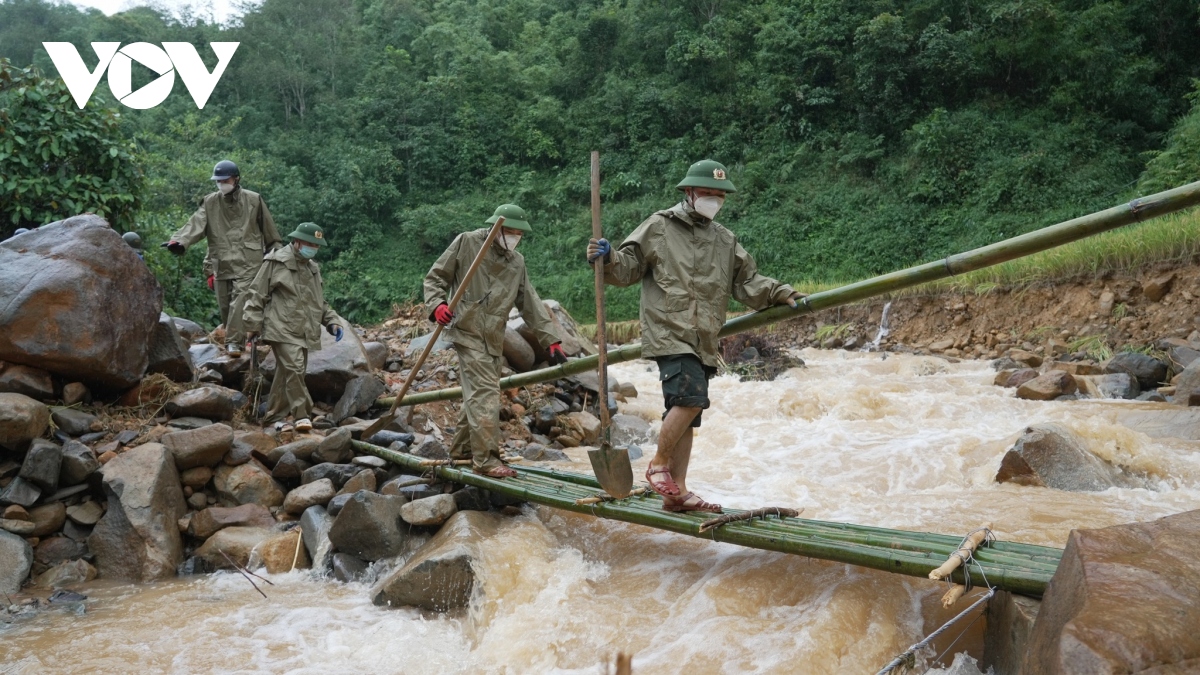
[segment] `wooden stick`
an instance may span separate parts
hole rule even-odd
[[[749,520],[756,518],[765,518],[770,515],[775,515],[781,517],[798,517],[802,510],[779,507],[766,507],[735,514],[728,514],[703,522],[698,531],[702,533],[728,523]]]
[[[254,582],[243,568],[234,561],[222,550],[220,552],[233,567],[250,583],[254,589],[260,593],[264,599],[269,599],[265,594]]]
[[[298,527],[295,528],[297,535],[297,543],[291,567],[289,572],[294,570],[296,566],[298,560],[298,556],[302,540],[302,530]]]
[[[939,580],[949,577],[953,571],[963,564],[964,560],[971,557],[976,549],[987,537],[990,531],[991,523],[987,523],[981,528],[970,534],[955,552],[950,555],[946,562],[929,573],[929,578],[933,580]]]
[[[966,590],[965,585],[957,584],[944,594],[944,595],[941,601],[943,608],[949,609],[951,607],[965,594]]]
[[[423,467],[452,466],[466,466],[472,464],[472,460],[466,459],[457,460],[451,459],[424,459],[420,461],[419,465]]]
[[[604,259],[599,257],[593,264],[596,305],[596,338],[598,349],[597,357],[598,393],[598,403],[601,425],[601,434],[604,442],[608,442],[610,422],[607,404],[607,344],[605,310]],[[602,238],[600,191],[600,174],[599,151],[591,151],[591,214],[593,238],[598,240]],[[586,393],[584,408],[586,410]]]
[[[582,498],[575,500],[575,505],[590,505],[614,500],[616,498],[602,492],[591,497]],[[647,488],[638,488],[631,491],[630,496],[639,496],[647,493]]]

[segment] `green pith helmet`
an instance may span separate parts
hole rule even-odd
[[[499,217],[503,216],[505,220],[503,227],[515,229],[530,233],[533,230],[528,222],[526,214],[524,210],[515,204],[503,204],[496,209],[492,217],[485,221],[487,224],[494,224]]]
[[[142,244],[140,236],[135,232],[127,232],[122,235],[124,241],[135,250],[141,250]]]
[[[713,160],[702,160],[690,166],[684,178],[676,187],[681,190],[688,187],[708,188],[720,190],[730,193],[736,192],[734,185],[727,177],[727,171],[724,165]]]
[[[315,223],[302,223],[292,232],[288,235],[290,239],[303,241],[309,243],[319,246],[323,246],[327,244],[322,231]]]

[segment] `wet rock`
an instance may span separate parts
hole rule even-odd
[[[1069,491],[1099,491],[1114,487],[1142,487],[1144,482],[1126,475],[1119,469],[1101,459],[1088,450],[1085,442],[1064,425],[1048,423],[1030,426],[1003,458],[996,478],[996,482],[1011,482],[1023,485],[1047,487]]]
[[[351,496],[336,517],[329,533],[329,539],[339,551],[345,552],[369,561],[374,561],[400,553],[409,526],[401,521],[400,510],[405,501],[401,498],[362,491]]]
[[[196,323],[185,318],[177,317],[172,317],[172,322],[181,338],[188,343],[192,342],[207,335],[207,331],[203,327]]]
[[[301,484],[303,473],[312,466],[307,462],[298,458],[290,452],[286,452],[275,464],[272,470],[272,477],[284,484],[285,486],[294,487]]]
[[[64,524],[62,531],[64,535],[81,544],[85,544],[88,536],[90,536],[95,527],[77,525],[69,519]]]
[[[219,531],[228,527],[270,528],[275,525],[275,520],[268,509],[258,504],[251,503],[235,507],[224,507],[216,506],[203,509],[194,515],[189,524],[188,533],[192,536],[202,539],[208,538]]]
[[[1105,373],[1104,368],[1091,363],[1079,361],[1071,361],[1069,362],[1057,362],[1050,364],[1050,369],[1063,371],[1075,376],[1101,375]]]
[[[281,487],[272,477],[270,472],[260,463],[254,460],[235,467],[221,465],[214,472],[214,486],[223,505],[235,506],[254,503],[268,508],[283,505],[284,493]]]
[[[79,382],[72,382],[63,386],[62,398],[64,405],[71,406],[79,403],[90,404],[93,400],[90,392],[84,384]]]
[[[92,450],[81,442],[71,440],[64,444],[61,450],[61,462],[58,483],[63,486],[71,486],[84,483],[91,474],[99,470],[101,466]]]
[[[519,449],[519,454],[524,458],[533,461],[538,461],[542,460],[547,449],[546,447],[538,443],[530,443]]]
[[[205,466],[201,466],[188,469],[180,473],[180,478],[182,484],[195,490],[201,489],[210,482],[214,474],[210,468]]]
[[[1062,371],[1052,370],[1037,377],[1019,386],[1016,394],[1018,398],[1043,401],[1052,400],[1059,396],[1076,393],[1077,385],[1072,375]]]
[[[370,367],[360,339],[353,329],[344,331],[344,336],[342,342],[335,342],[334,337],[321,330],[321,350],[309,352],[305,381],[307,387],[313,399],[335,401],[339,399],[348,383],[358,377],[370,375]],[[274,356],[270,355],[262,363],[262,369],[267,378],[273,377],[275,366]]]
[[[332,560],[333,572],[335,579],[339,581],[345,583],[365,581],[368,576],[368,567],[366,563],[359,559],[351,555],[341,552],[333,554]]]
[[[255,547],[275,534],[270,528],[233,526],[224,528],[211,536],[193,554],[203,561],[208,569],[228,569],[232,568],[225,555],[242,567],[246,567],[250,564],[251,554]]]
[[[381,458],[369,455],[364,455],[360,456],[356,456],[351,463],[358,466],[374,469],[384,469],[388,466],[388,462]]]
[[[29,510],[30,521],[34,524],[34,529],[29,536],[36,537],[45,537],[59,530],[62,526],[66,519],[66,507],[61,502],[57,502],[36,507]]]
[[[351,448],[351,432],[343,428],[332,432],[321,441],[317,449],[312,456],[314,462],[321,463],[343,464],[349,462],[353,457],[353,452]]]
[[[1123,352],[1115,356],[1105,364],[1105,373],[1126,373],[1135,378],[1140,388],[1145,390],[1154,389],[1167,379],[1168,365],[1157,359],[1144,354],[1133,352]]]
[[[1081,389],[1085,389],[1088,394],[1099,398],[1128,399],[1134,399],[1141,393],[1136,379],[1127,373],[1122,373],[1086,376],[1077,379]]]
[[[172,318],[164,313],[160,313],[158,322],[152,331],[148,347],[148,356],[147,373],[161,373],[175,382],[190,382],[194,376],[193,367],[187,343],[181,337]]]
[[[18,505],[27,508],[31,507],[41,497],[41,490],[35,485],[17,476],[0,492],[0,504],[7,504]]]
[[[1042,357],[1027,351],[1019,349],[1010,349],[1007,355],[1008,358],[1027,367],[1033,368],[1037,368],[1042,365]]]
[[[193,509],[197,511],[203,510],[207,506],[208,495],[202,492],[195,492],[187,498],[187,504]],[[190,528],[190,519],[184,527],[180,528],[185,531]]]
[[[1194,673],[1200,654],[1200,566],[1195,558],[1194,543],[1200,535],[1200,511],[1190,511],[1153,521],[1071,532],[1062,559],[1046,591],[1031,633],[1022,673]]]
[[[50,374],[45,371],[28,366],[0,361],[0,392],[17,393],[39,400],[49,400],[54,398],[54,389]]]
[[[237,411],[248,403],[247,397],[239,391],[216,385],[206,385],[180,393],[166,403],[166,412],[174,417],[197,417],[216,421],[233,419]]]
[[[502,347],[503,355],[513,369],[517,372],[526,372],[532,369],[536,361],[536,354],[528,342],[515,329],[506,327]]]
[[[638,391],[632,383],[626,382],[621,382],[618,387],[618,392],[621,396],[627,399],[638,397]],[[803,360],[795,359],[799,361],[799,367],[804,366]]]
[[[307,551],[298,539],[302,536],[298,527],[290,531],[274,535],[260,542],[252,552],[251,564],[260,563],[271,574],[285,573],[295,569],[308,569],[311,565]]]
[[[44,492],[53,492],[57,490],[63,453],[61,447],[51,442],[36,438],[32,443],[25,457],[18,475],[23,479],[33,484]]]
[[[0,518],[0,529],[4,530],[23,537],[27,537],[31,536],[36,526],[32,521],[24,520],[17,520]]]
[[[314,505],[305,510],[301,517],[299,526],[303,535],[303,541],[314,570],[323,570],[327,568],[332,549],[332,545],[327,537],[334,518],[328,514],[324,506]]]
[[[347,482],[361,471],[361,467],[351,464],[342,464],[322,463],[313,466],[303,472],[301,482],[307,484],[325,478],[329,478],[337,489],[341,489]]]
[[[383,447],[389,447],[394,443],[401,443],[406,446],[411,446],[415,439],[415,435],[411,433],[384,430],[377,433],[366,442]]]
[[[406,502],[433,497],[442,494],[440,487],[435,487],[430,485],[426,482],[411,484],[410,480],[410,484],[399,487],[394,490],[395,494],[402,498]]]
[[[96,578],[98,571],[84,560],[70,560],[58,564],[38,576],[35,581],[36,585],[43,588],[59,589],[88,582]]]
[[[315,505],[324,506],[335,496],[336,492],[331,481],[327,479],[322,479],[301,486],[287,493],[284,502],[284,510],[288,513],[294,515],[300,515],[308,508]]]
[[[0,326],[0,360],[34,365],[52,373],[111,390],[122,390],[133,386],[144,374],[149,363],[146,349],[162,308],[162,290],[151,272],[105,220],[94,215],[81,215],[39,227],[16,241],[0,242]]]
[[[99,502],[93,501],[88,501],[81,504],[66,508],[65,515],[73,522],[79,525],[86,526],[94,526],[103,515],[104,509]]]
[[[588,445],[595,445],[599,442],[600,426],[600,419],[588,412],[587,411],[570,413],[566,415],[568,422],[582,433],[581,443]]]
[[[381,342],[372,341],[363,343],[363,350],[366,355],[371,368],[374,370],[382,370],[385,366],[389,355],[389,351],[387,345]]]
[[[427,459],[449,459],[450,455],[443,443],[432,436],[426,436],[422,441],[410,449],[410,453],[415,456]]]
[[[1184,405],[1194,405],[1191,401],[1196,394],[1200,393],[1200,361],[1195,361],[1184,369],[1175,381],[1176,388],[1173,400],[1177,403]],[[0,393],[0,397],[5,396]]]
[[[376,400],[387,393],[386,386],[375,377],[371,375],[364,375],[353,379],[346,385],[341,397],[335,406],[330,416],[331,421],[336,424],[347,418],[367,411],[373,406]]]
[[[234,439],[233,429],[225,424],[213,424],[198,429],[172,432],[162,436],[161,443],[169,450],[177,467],[180,471],[199,467],[211,467],[219,463],[232,446]]]
[[[1014,372],[1002,386],[1009,388],[1017,388],[1038,377],[1040,373],[1036,370],[1031,368],[1023,368]]]
[[[173,458],[166,448],[156,443],[148,443],[131,449],[105,464],[101,470],[108,508],[88,539],[88,547],[94,554],[101,577],[139,581],[156,580],[173,576],[176,568],[183,560],[182,542],[176,521],[187,512]]]
[[[1011,370],[1015,371],[1025,367],[1025,365],[1014,360],[1008,357],[1002,357],[992,361],[990,365],[996,371]]]
[[[411,340],[405,350],[406,357],[416,354],[423,350],[432,336],[431,332]],[[439,337],[433,348],[432,353],[453,349],[453,345],[443,332]]]
[[[645,443],[651,441],[651,428],[648,422],[637,416],[622,414],[616,414],[610,420],[611,426],[612,444],[619,446],[640,443]]]
[[[490,503],[487,491],[473,486],[467,486],[451,494],[454,499],[457,511],[486,511],[490,510]]]
[[[189,346],[189,353],[194,368],[199,369],[205,366],[223,355],[223,351],[216,344],[197,344]]]
[[[1168,357],[1174,370],[1180,372],[1197,360],[1200,356],[1200,351],[1189,346],[1181,345],[1172,345],[1167,350]]]
[[[55,425],[64,432],[73,437],[77,437],[99,430],[98,418],[93,415],[77,410],[69,408],[57,408],[52,411],[51,417]]]
[[[450,494],[440,494],[432,497],[411,501],[403,505],[400,510],[400,514],[404,521],[415,526],[436,526],[440,525],[457,512],[456,499]]]
[[[343,487],[339,490],[339,494],[352,494],[361,490],[365,490],[371,492],[376,492],[377,480],[374,470],[360,470],[356,475],[345,483]]]
[[[394,496],[399,495],[402,488],[413,486],[428,486],[429,480],[422,477],[407,475],[401,475],[388,480],[378,489],[380,493]]]
[[[434,611],[443,611],[464,607],[469,603],[475,582],[473,563],[478,558],[480,542],[496,534],[502,521],[500,515],[475,511],[466,511],[455,514],[432,539],[419,549],[404,565],[377,584],[372,590],[373,604],[392,607],[409,606]]]
[[[322,438],[314,436],[306,436],[294,441],[277,447],[267,453],[267,458],[270,463],[276,462],[286,454],[290,453],[298,459],[308,462],[314,461],[313,456],[317,449],[321,446]]]
[[[340,494],[333,498],[326,507],[327,509],[327,514],[331,517],[336,517],[349,499],[354,495],[350,494]]]
[[[552,406],[546,405],[537,410],[534,417],[534,427],[540,433],[544,434],[549,433],[556,423],[556,412]]]
[[[4,530],[0,530],[0,593],[11,594],[17,593],[28,576],[33,563],[34,556],[32,548],[24,538]]]
[[[1151,391],[1149,392],[1144,392],[1138,395],[1134,400],[1143,401],[1164,403],[1168,400],[1162,394],[1156,391]]]
[[[34,560],[33,571],[35,575],[40,574],[49,569],[66,561],[77,560],[86,556],[89,550],[83,543],[67,537],[50,537],[39,542],[34,551]]]
[[[24,451],[32,439],[40,437],[47,429],[50,419],[49,407],[23,394],[0,393],[0,445],[18,451]]]

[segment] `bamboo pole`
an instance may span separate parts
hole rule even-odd
[[[1127,203],[932,262],[868,279],[827,291],[815,293],[803,299],[796,310],[784,304],[737,317],[727,322],[719,333],[721,338],[821,310],[840,306],[1013,260],[1098,234],[1174,212],[1200,204],[1200,181],[1133,200]],[[566,364],[512,376],[501,380],[500,387],[506,389],[549,381],[597,368],[597,355],[570,361]],[[457,387],[412,395],[403,398],[402,405],[409,405],[461,398],[461,389]],[[607,362],[612,364],[640,358],[642,345],[636,344],[608,351]],[[378,404],[384,407],[393,403],[393,397],[379,399]]]
[[[702,534],[699,529],[708,518],[703,514],[670,513],[661,510],[661,500],[655,495],[645,495],[595,504],[576,504],[577,500],[594,496],[596,487],[583,476],[565,479],[569,474],[545,475],[550,472],[520,469],[518,478],[495,479],[448,466],[439,466],[432,469],[440,479],[471,485],[527,501],[569,511],[648,526],[704,539],[846,563],[924,578],[945,559],[948,539],[955,548],[962,539],[948,536],[905,532],[893,533],[901,540],[928,538],[927,547],[896,547],[895,541],[885,542],[887,530],[871,528],[876,544],[855,540],[851,529],[817,527],[820,522],[789,518],[736,522]],[[987,584],[1019,594],[1040,597],[1054,572],[1050,565],[1028,565],[1018,559],[1000,561],[988,560],[981,548],[976,557],[977,565],[953,571],[951,579],[964,584],[967,573],[974,585]],[[354,440],[355,449],[387,460],[409,469],[427,471],[420,458]],[[1041,547],[1029,547],[1043,550],[1048,558],[1062,551]],[[827,535],[840,532],[840,539]]]

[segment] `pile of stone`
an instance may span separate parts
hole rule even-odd
[[[1066,355],[1055,360],[1044,360],[1040,355],[1021,349],[1013,348],[991,364],[997,372],[993,382],[996,386],[1016,388],[1016,397],[1029,400],[1050,401],[1076,400],[1083,398],[1105,398],[1163,402],[1171,400],[1188,405],[1188,399],[1177,395],[1176,386],[1165,384],[1172,381],[1173,365],[1153,356],[1136,352],[1124,352],[1102,362],[1090,359],[1085,355]],[[1196,364],[1195,383],[1200,386],[1200,364]],[[1175,381],[1183,381],[1183,374],[1175,375]]]

